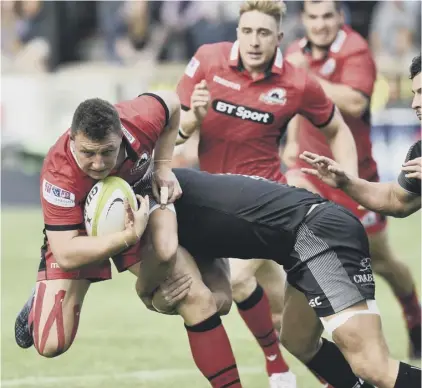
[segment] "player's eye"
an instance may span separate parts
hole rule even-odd
[[[95,155],[95,153],[91,151],[83,150],[82,153],[88,157],[91,157]]]
[[[113,152],[113,150],[107,150],[101,153],[103,154],[101,155],[106,156],[110,156]]]

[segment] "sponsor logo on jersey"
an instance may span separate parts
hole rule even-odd
[[[329,58],[323,65],[320,70],[320,73],[325,76],[331,75],[334,71],[336,67],[336,62],[334,58]]]
[[[61,188],[51,183],[44,179],[43,182],[43,198],[48,202],[54,205],[62,207],[75,207],[75,194],[67,190]]]
[[[214,74],[213,81],[222,85],[239,91],[241,89],[241,85],[225,79]]]
[[[285,89],[281,88],[270,89],[267,93],[260,94],[259,100],[267,104],[274,105],[274,104],[285,105],[286,101],[287,101],[286,97],[286,93]]]
[[[131,175],[136,174],[147,169],[149,165],[150,157],[148,153],[146,152],[144,152],[136,162],[130,171]]]
[[[371,259],[369,258],[365,258],[360,261],[360,264],[362,268],[359,269],[360,272],[363,272],[363,274],[358,274],[353,276],[353,278],[354,282],[358,284],[363,283],[372,283],[374,280],[372,272],[371,263]]]
[[[322,302],[320,301],[320,297],[318,297],[311,299],[309,302],[309,306],[312,307],[316,307],[322,305]]]
[[[360,270],[362,272],[372,272],[371,263],[371,259],[369,258],[363,258],[360,263],[362,267]]]
[[[126,138],[129,142],[131,144],[135,142],[135,138],[123,125],[122,123],[121,126],[122,131]]]
[[[261,111],[247,107],[248,106],[238,105],[220,100],[214,100],[212,104],[213,108],[216,112],[231,116],[240,119],[268,125],[272,124],[274,120],[274,117],[272,113]]]
[[[360,218],[360,220],[364,227],[367,228],[375,225],[376,224],[378,219],[376,213],[371,211],[369,211]]]
[[[191,78],[193,78],[193,77],[195,74],[200,65],[200,61],[198,60],[194,57],[192,57],[185,70],[185,74]]]

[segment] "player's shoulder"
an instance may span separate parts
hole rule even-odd
[[[332,44],[330,48],[331,53],[340,58],[348,59],[351,56],[359,54],[370,53],[370,49],[367,41],[357,32],[348,26],[344,26],[338,33],[336,38]]]
[[[62,189],[65,192],[69,191],[78,197],[83,194],[83,189],[84,174],[77,165],[71,154],[69,143],[69,137],[68,133],[64,133],[50,149],[45,159],[41,173],[40,178],[41,183],[43,186],[47,185],[47,190],[54,188]]]

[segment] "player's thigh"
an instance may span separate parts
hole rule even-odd
[[[284,295],[286,279],[286,275],[283,267],[278,264],[274,261],[270,260],[265,260],[262,264],[258,269],[256,273],[256,278],[258,282],[263,288],[269,300],[270,305],[272,313],[281,313],[283,308],[284,300]]]
[[[83,302],[91,282],[86,279],[77,280],[69,279],[57,279],[55,280],[46,280],[37,282],[34,303],[31,315],[31,319],[33,323],[33,327],[34,345],[40,353],[48,357],[52,357],[67,350],[74,340],[78,328],[79,320]]]
[[[314,311],[309,305],[308,301],[305,295],[292,286],[287,284],[285,290],[285,295],[280,338],[282,345],[291,353],[304,362],[310,361],[317,351],[319,340],[323,330],[323,326]]]
[[[196,261],[204,283],[210,290],[216,300],[218,311],[223,315],[227,314],[230,310],[232,302],[232,293],[230,279],[230,268],[229,259],[222,258],[213,260],[197,259]]]
[[[231,282],[233,287],[240,286],[243,284],[248,282],[248,280],[252,279],[256,282],[255,278],[258,270],[261,266],[265,264],[265,260],[261,259],[253,259],[245,260],[234,258],[229,259],[231,278]]]

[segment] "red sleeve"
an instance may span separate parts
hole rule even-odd
[[[179,82],[177,87],[177,91],[182,107],[186,110],[190,109],[190,98],[193,91],[195,85],[205,78],[205,71],[204,69],[206,61],[205,60],[205,49],[202,45],[197,51],[188,64],[182,77]]]
[[[340,83],[349,86],[354,89],[359,91],[370,98],[373,91],[374,85],[376,78],[376,70],[374,62],[369,51],[367,51],[345,58],[342,68]]]
[[[323,127],[329,124],[335,112],[335,105],[327,96],[318,82],[313,78],[307,74],[305,80],[305,85],[303,93],[302,102],[298,113],[299,113],[307,118],[317,127]]]
[[[116,107],[119,113],[123,125],[122,129],[128,141],[133,145],[136,143],[140,144],[144,147],[149,148],[152,152],[159,137],[169,120],[169,110],[163,99],[158,95],[150,93],[145,93],[134,99],[117,104]]]
[[[41,201],[45,226],[46,230],[76,230],[81,228],[84,221],[82,207],[75,189],[76,184],[69,179],[57,173],[46,172],[41,175]]]

